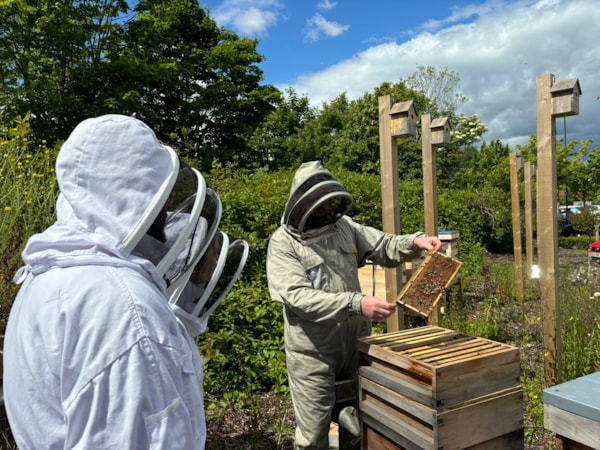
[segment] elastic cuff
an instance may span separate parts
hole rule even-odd
[[[412,244],[415,249],[417,248],[414,243],[414,240],[418,237],[427,237],[428,235],[424,232],[417,232],[412,235]]]
[[[348,304],[349,314],[352,315],[358,315],[362,314],[361,303],[361,301],[364,296],[364,294],[360,293],[353,293]]]

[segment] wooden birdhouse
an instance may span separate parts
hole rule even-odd
[[[447,117],[437,118],[432,120],[430,125],[431,135],[431,144],[433,145],[446,144],[450,143],[451,138],[450,133],[450,129],[451,129],[449,121]]]
[[[579,82],[577,78],[571,78],[573,79],[564,80],[554,83],[551,88],[550,91],[552,98],[552,116],[557,117],[562,117],[580,114],[579,113],[579,98],[582,92]]]
[[[390,110],[391,124],[391,135],[397,137],[416,137],[417,131],[417,111],[413,100],[395,103]]]

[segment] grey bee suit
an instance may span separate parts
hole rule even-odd
[[[413,246],[414,237],[424,234],[398,235],[388,234],[374,228],[360,225],[347,216],[342,216],[331,225],[302,234],[283,218],[282,223],[270,239],[267,258],[267,273],[269,289],[273,300],[284,304],[284,335],[289,382],[294,404],[297,425],[295,443],[296,449],[328,449],[328,432],[335,402],[335,381],[352,378],[357,370],[358,361],[355,343],[357,338],[370,335],[371,321],[361,314],[360,303],[363,296],[358,279],[358,268],[364,265],[367,258],[384,267],[393,267],[419,254],[419,250]],[[316,172],[326,171],[318,162],[304,164],[298,171],[292,185],[290,200],[295,190]],[[294,206],[288,201],[284,218]]]

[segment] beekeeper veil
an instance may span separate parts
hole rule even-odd
[[[239,239],[231,240],[227,234],[218,230],[222,213],[222,206],[218,195],[210,188],[206,188],[200,215],[192,232],[188,237],[177,257],[166,273],[167,291],[170,302],[193,317],[199,318],[202,325],[201,330],[205,328],[208,317],[220,304],[226,296],[239,276],[247,260],[249,249],[247,242]],[[165,230],[167,247],[174,245],[181,234],[183,228],[189,221],[188,212],[176,212],[168,215]]]
[[[296,173],[293,180],[289,199],[286,205],[282,223],[298,233],[302,234],[331,225],[348,212],[352,204],[352,197],[346,190],[341,183],[336,180],[330,172],[323,167],[320,161],[313,161],[302,164]]]
[[[177,175],[170,184],[165,185],[162,194],[156,196],[156,200],[152,207],[152,212],[148,217],[154,217],[149,227],[141,227],[132,234],[132,242],[137,242],[132,252],[148,258],[155,264],[158,271],[168,285],[174,282],[182,274],[177,271],[176,262],[184,248],[192,240],[194,251],[199,251],[200,243],[195,237],[206,232],[206,222],[201,220],[201,211],[205,205],[211,205],[216,212],[220,211],[220,204],[216,204],[214,192],[208,190],[204,178],[196,169],[190,167],[182,161],[176,159],[174,164],[177,169]],[[167,231],[170,227],[169,240],[167,240]]]

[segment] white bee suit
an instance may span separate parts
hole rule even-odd
[[[56,206],[57,222],[45,231],[30,238],[22,254],[25,265],[14,279],[22,284],[8,319],[4,348],[4,383],[5,405],[13,434],[20,449],[204,449],[206,434],[202,387],[202,360],[195,343],[168,303],[161,265],[153,263],[143,255],[140,242],[146,231],[164,205],[177,177],[179,163],[173,150],[162,145],[146,125],[130,117],[110,115],[84,121],[73,132],[60,151],[56,166],[60,194]]]

